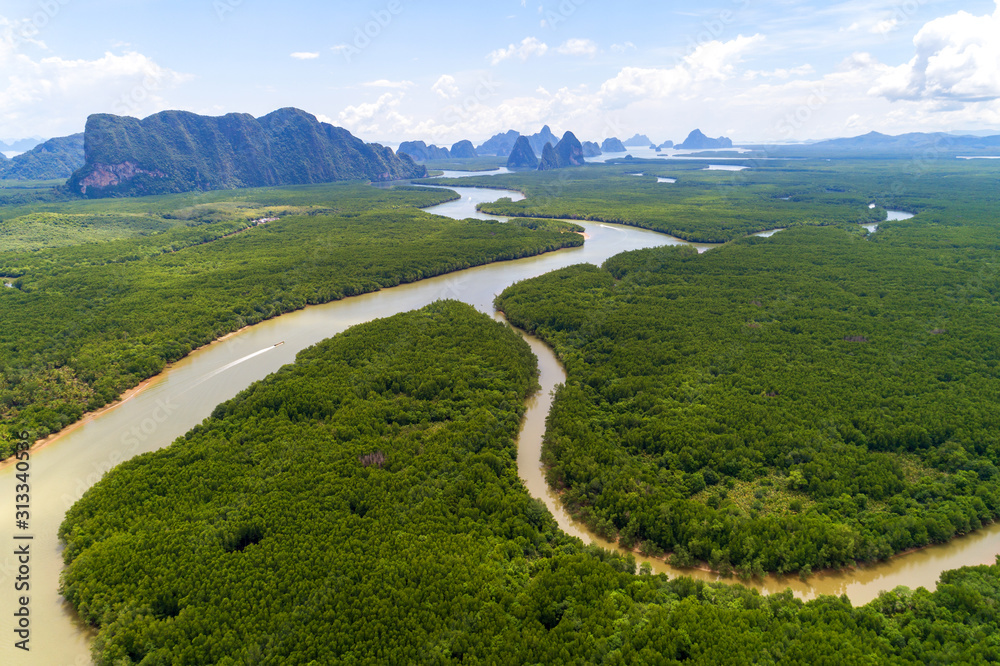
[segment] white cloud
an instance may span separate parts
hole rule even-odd
[[[881,34],[885,35],[896,30],[900,25],[899,20],[895,18],[888,19],[879,21],[868,30],[871,32],[877,34]]]
[[[398,81],[393,81],[385,79],[373,80],[375,81],[364,82],[362,85],[366,87],[372,87],[396,89],[406,89],[415,85],[413,81],[406,80]]]
[[[744,73],[743,78],[749,80],[753,80],[759,78],[766,78],[787,79],[795,77],[800,77],[813,74],[815,69],[809,64],[805,64],[794,68],[780,68],[768,71],[753,70],[749,70]]]
[[[763,36],[756,34],[749,37],[740,36],[727,42],[711,41],[700,45],[673,68],[650,68],[624,67],[616,77],[607,81],[602,86],[600,93],[610,101],[619,103],[638,98],[653,99],[663,99],[673,95],[690,96],[695,93],[695,84],[711,80],[722,81],[733,76],[736,64],[740,62],[745,52],[765,40]]]
[[[964,11],[930,21],[913,37],[916,53],[909,62],[894,68],[882,75],[871,89],[871,93],[892,100],[909,100],[930,99],[972,102],[1000,99],[1000,39],[1000,0],[997,0],[997,11],[993,15],[974,16]]]
[[[588,39],[572,38],[563,43],[557,50],[560,54],[575,56],[587,56],[592,57],[597,53],[598,49],[597,44]]]
[[[876,34],[886,35],[899,29],[901,25],[901,20],[897,17],[893,17],[880,19],[876,17],[868,17],[863,20],[857,20],[852,23],[846,28],[841,28],[839,32],[858,32],[865,31],[869,33]]]
[[[534,37],[527,37],[521,41],[520,45],[511,44],[505,49],[503,48],[492,51],[487,57],[491,62],[492,65],[496,65],[505,60],[516,57],[525,62],[530,56],[542,56],[547,52],[548,46]]]
[[[440,77],[431,88],[432,91],[446,99],[452,99],[459,96],[460,92],[459,88],[454,77],[446,74]]]
[[[354,106],[347,106],[339,115],[340,122],[347,128],[352,131],[369,133],[378,131],[378,125],[371,122],[376,116],[399,106],[403,94],[386,93],[380,96],[374,103],[364,103]]]
[[[110,52],[95,60],[70,60],[55,56],[38,58],[21,51],[27,45],[31,51],[40,46],[39,42],[26,39],[17,25],[0,17],[0,64],[3,74],[0,84],[0,116],[3,120],[4,133],[12,136],[41,134],[52,136],[81,131],[84,118],[93,113],[107,112],[121,115],[144,116],[167,108],[165,92],[193,78],[162,66],[145,55],[132,51],[117,55]]]
[[[635,44],[627,40],[624,44],[614,44],[611,46],[611,50],[616,53],[624,53],[632,50],[636,50]]]
[[[390,137],[400,140],[417,138],[440,145],[449,144],[461,139],[470,139],[477,143],[499,131],[514,128],[520,131],[536,132],[544,124],[575,129],[600,122],[601,112],[598,99],[585,88],[563,88],[551,93],[539,88],[534,94],[501,99],[495,103],[492,99],[477,101],[471,96],[459,103],[452,101],[431,114],[411,107],[419,107],[417,100],[408,100],[406,105],[381,100],[364,108],[351,107],[341,114],[341,121],[350,131],[372,137]]]
[[[310,60],[319,58],[320,54],[317,52],[294,52],[289,55],[293,58],[300,60]]]

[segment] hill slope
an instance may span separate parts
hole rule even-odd
[[[257,119],[247,114],[230,114],[220,117],[208,117],[180,111],[165,111],[141,120],[97,113],[88,119],[85,135],[85,165],[72,175],[68,184],[72,191],[87,197],[130,196],[189,191],[316,183],[346,180],[390,180],[424,176],[427,170],[414,164],[412,160],[378,144],[367,144],[341,128],[319,122],[314,116],[298,109],[284,108]]]
[[[67,178],[76,170],[84,165],[84,134],[80,133],[70,136],[51,139],[10,160],[0,160],[0,178],[12,180],[49,180]]]

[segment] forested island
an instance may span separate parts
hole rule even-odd
[[[103,406],[189,352],[225,334],[285,312],[494,261],[512,259],[583,243],[582,236],[543,224],[507,225],[475,220],[456,221],[417,210],[455,197],[448,190],[404,187],[384,189],[353,183],[171,195],[133,199],[58,202],[5,207],[0,227],[0,271],[15,287],[0,292],[0,357],[3,363],[0,408],[5,433],[27,431],[38,440],[78,420],[84,413]],[[10,456],[11,437],[0,441],[1,457]]]
[[[979,661],[998,658],[996,598],[1000,590],[1000,564],[947,573],[937,592],[897,590],[862,608],[830,596],[805,604],[786,593],[765,597],[741,587],[635,574],[635,560],[587,547],[559,532],[543,504],[529,497],[517,476],[514,443],[524,399],[531,392],[536,371],[531,352],[513,331],[459,303],[441,302],[421,310],[365,324],[300,353],[296,362],[217,408],[210,419],[171,446],[124,463],[93,488],[68,514],[60,532],[67,539],[64,592],[85,619],[100,628],[94,649],[97,664],[128,663],[593,663],[893,663]]]
[[[700,256],[691,248],[663,248],[618,255],[601,267],[575,266],[511,287],[496,302],[512,322],[552,343],[567,367],[570,382],[561,389],[550,417],[545,456],[551,484],[563,491],[563,501],[601,534],[652,555],[667,554],[677,566],[700,565],[745,576],[840,567],[878,559],[976,530],[1000,515],[998,484],[1000,375],[997,356],[997,275],[982,271],[996,252],[998,229],[988,207],[990,181],[965,165],[940,170],[949,177],[892,201],[922,212],[915,219],[880,227],[877,233],[827,214],[825,228],[796,227],[767,238],[747,237]],[[850,179],[869,178],[868,187],[826,188],[826,196],[878,199],[880,168],[853,166],[836,174]],[[769,174],[741,180],[719,198],[761,201],[774,184]],[[558,206],[575,210],[577,184],[569,180]],[[581,177],[588,199],[603,196],[596,182]],[[811,195],[795,193],[789,201],[810,201]],[[617,184],[602,192],[620,197]]]
[[[491,262],[582,245],[575,219],[628,225],[719,246],[702,255],[686,246],[638,250],[518,282],[495,301],[510,322],[551,344],[568,371],[549,415],[543,458],[550,482],[571,512],[626,552],[605,552],[566,535],[518,478],[516,439],[526,400],[536,387],[537,363],[515,331],[454,300],[360,325],[300,353],[295,363],[249,387],[172,445],[112,468],[65,516],[63,593],[96,633],[96,663],[768,663],[983,663],[1000,660],[1000,563],[945,571],[935,590],[896,588],[863,607],[832,596],[803,603],[788,592],[765,596],[735,583],[776,571],[801,574],[869,562],[975,531],[999,516],[1000,348],[994,167],[956,161],[927,165],[897,160],[725,160],[745,171],[707,171],[705,162],[673,159],[578,165],[573,168],[419,183],[519,189],[527,198],[481,205],[482,211],[513,216],[512,222],[444,219],[418,209],[455,198],[451,191],[410,185],[380,188],[357,182],[80,201],[50,183],[0,190],[0,273],[13,287],[0,289],[3,427],[43,438],[217,337],[291,310]],[[634,556],[731,573],[734,585],[652,575]],[[887,221],[886,209],[917,213],[910,221]]]
[[[527,198],[514,202],[504,199],[480,206],[481,211],[495,215],[587,220],[642,227],[698,243],[721,243],[769,229],[811,225],[879,222],[885,218],[884,207],[868,208],[873,199],[889,206],[883,193],[891,192],[892,166],[848,161],[832,164],[819,161],[806,164],[781,161],[761,165],[755,173],[707,171],[703,162],[672,160],[668,165],[660,160],[632,160],[604,165],[590,165],[585,168],[544,173],[520,173],[457,179],[435,179],[434,183],[514,189],[523,192]],[[658,177],[676,179],[675,184],[658,183]],[[644,169],[641,176],[634,175],[638,168]]]

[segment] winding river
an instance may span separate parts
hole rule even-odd
[[[684,243],[668,236],[635,228],[579,221],[586,230],[586,245],[539,256],[483,266],[293,312],[232,334],[189,355],[127,395],[118,404],[85,418],[32,451],[30,612],[31,654],[13,648],[12,632],[16,598],[14,583],[18,573],[10,526],[3,526],[0,565],[1,664],[88,665],[91,635],[57,591],[62,559],[56,532],[66,510],[112,467],[135,455],[164,447],[208,416],[216,404],[234,397],[242,388],[293,361],[297,352],[356,324],[422,307],[438,299],[458,299],[500,319],[491,306],[494,297],[507,286],[569,265],[586,262],[597,264],[622,251]],[[876,566],[839,573],[815,575],[805,584],[797,578],[771,578],[750,583],[768,592],[790,587],[804,599],[821,593],[846,594],[856,603],[867,602],[881,591],[899,585],[932,587],[941,571],[969,564],[992,563],[1000,545],[1000,527],[994,525],[973,535],[907,555]],[[553,386],[566,380],[563,369],[551,350],[539,340],[526,336],[540,362],[542,390],[530,400],[519,443],[518,469],[532,495],[544,500],[564,530],[587,541],[613,548],[567,516],[544,483],[538,457]],[[501,197],[522,198],[518,192],[452,187],[462,198],[427,210],[457,218],[476,217],[475,204]],[[0,513],[6,521],[14,515],[15,471],[9,464],[0,470]],[[681,573],[660,562],[652,562],[654,570],[674,574]],[[695,571],[697,578],[716,580],[711,573]]]

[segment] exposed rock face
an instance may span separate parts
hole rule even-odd
[[[512,129],[505,133],[495,135],[476,150],[479,155],[509,156],[520,134]],[[556,144],[559,140],[552,132],[549,126],[545,125],[540,132],[526,136],[535,154],[540,154],[546,143]]]
[[[641,134],[637,134],[624,142],[624,146],[629,147],[642,147],[651,145],[654,143],[645,135]]]
[[[545,125],[540,132],[527,137],[533,149],[537,153],[541,153],[546,143],[550,143],[554,146],[558,143],[559,139],[553,133],[548,125]]]
[[[508,158],[507,165],[507,169],[537,169],[539,161],[531,147],[530,143],[526,137],[521,136],[517,140]]]
[[[557,163],[560,168],[583,165],[585,162],[582,145],[572,132],[567,131],[561,140],[553,147],[557,157]]]
[[[476,150],[471,141],[463,140],[456,143],[451,147],[450,152],[451,158],[460,158],[460,159],[477,157]]]
[[[539,171],[553,170],[559,167],[557,154],[551,143],[546,143],[542,151],[542,154],[538,166]]]
[[[160,171],[150,171],[140,168],[133,162],[128,161],[123,163],[111,165],[105,164],[93,164],[87,175],[78,181],[79,192],[85,196],[89,188],[106,188],[119,185],[138,176],[148,176],[153,179],[166,178],[166,174]]]
[[[699,129],[694,129],[688,136],[684,142],[675,147],[679,149],[714,149],[729,148],[733,145],[731,140],[727,137],[711,138],[702,133]]]
[[[404,141],[397,147],[397,153],[401,155],[404,154],[408,155],[413,159],[419,161],[427,160],[427,145],[422,141]]]
[[[507,132],[495,135],[477,148],[477,154],[484,156],[496,156],[505,157],[509,155],[520,134],[512,129]]]
[[[602,153],[600,146],[596,142],[588,141],[584,141],[582,144],[584,157],[596,157],[601,155]]]
[[[85,165],[73,174],[68,183],[70,190],[89,197],[130,196],[189,191],[328,182],[343,180],[389,180],[426,176],[425,168],[381,145],[364,143],[344,129],[320,122],[313,116],[299,109],[284,108],[257,119],[247,114],[230,114],[220,117],[208,117],[186,112],[165,111],[141,120],[98,113],[88,119],[85,135]]]
[[[418,161],[422,161],[438,159],[448,159],[452,156],[447,148],[441,148],[434,145],[427,146],[423,141],[410,141],[401,143],[397,151],[400,154],[405,154]]]
[[[601,149],[603,153],[618,152],[626,152],[626,147],[618,138],[612,137],[604,140],[601,145]]]
[[[69,178],[73,172],[84,165],[84,133],[51,139],[32,148],[28,151],[9,160],[0,160],[0,178],[12,180],[48,180]]]

